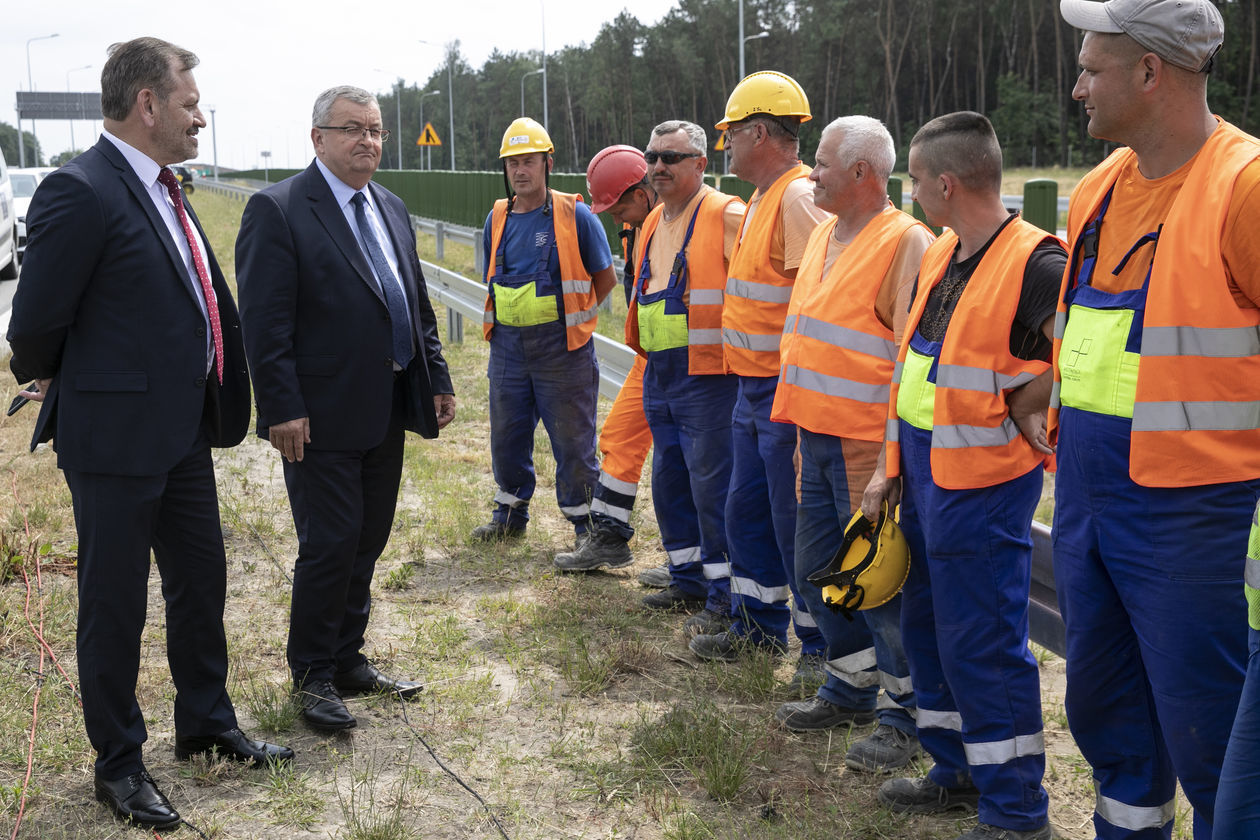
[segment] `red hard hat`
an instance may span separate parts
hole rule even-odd
[[[618,201],[626,190],[642,181],[648,170],[642,151],[627,145],[613,145],[603,149],[594,156],[587,168],[587,186],[591,199],[591,208],[595,213],[603,212]]]

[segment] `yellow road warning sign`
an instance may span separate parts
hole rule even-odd
[[[714,147],[715,151],[724,151],[726,147],[726,132],[724,131],[719,134],[718,139]]]
[[[438,146],[442,145],[440,138],[430,122],[427,121],[420,136],[416,141],[416,145],[421,147]]]

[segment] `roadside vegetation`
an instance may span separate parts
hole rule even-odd
[[[848,732],[796,736],[779,729],[772,718],[796,659],[759,657],[732,666],[701,663],[689,654],[679,630],[682,616],[643,613],[635,573],[662,561],[645,474],[636,511],[635,567],[606,574],[558,576],[550,556],[572,544],[572,533],[554,505],[553,462],[544,434],[537,437],[538,486],[528,536],[510,546],[475,546],[465,535],[489,516],[493,486],[489,466],[484,342],[470,329],[464,343],[446,347],[458,394],[457,420],[434,442],[408,436],[401,497],[393,537],[376,571],[368,653],[386,672],[423,679],[426,691],[407,705],[385,696],[351,699],[359,728],[329,738],[305,727],[291,702],[284,658],[290,575],[296,544],[277,455],[257,437],[215,455],[229,566],[227,628],[232,666],[229,685],[245,732],[292,746],[299,755],[290,767],[251,771],[217,761],[178,762],[173,755],[172,689],[167,672],[159,578],[152,573],[139,693],[149,732],[147,767],[189,823],[210,838],[340,838],[363,840],[418,838],[637,838],[644,840],[899,838],[947,840],[969,829],[975,820],[893,816],[875,802],[880,778],[844,769]],[[0,419],[0,740],[0,828],[7,837],[25,797],[21,838],[112,838],[144,835],[115,821],[92,801],[92,758],[74,693],[75,539],[69,496],[49,448],[27,453],[35,410]],[[1040,649],[1052,820],[1062,838],[1090,838],[1093,795],[1089,770],[1067,733],[1062,694],[1063,660]],[[242,203],[198,190],[193,202],[228,278]],[[447,243],[447,266],[472,276],[471,253]],[[33,771],[27,784],[28,735],[33,729]],[[432,242],[420,242],[421,259],[432,259]],[[54,653],[70,678],[60,675],[47,652]],[[43,656],[35,632],[48,642]]]

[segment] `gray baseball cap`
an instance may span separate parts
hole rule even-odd
[[[1166,62],[1193,72],[1206,70],[1224,40],[1224,26],[1220,13],[1210,0],[1088,0],[1060,0],[1061,15],[1070,25],[1078,29],[1103,33],[1125,33]]]

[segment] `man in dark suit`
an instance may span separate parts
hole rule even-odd
[[[177,693],[174,706],[177,757],[212,751],[253,763],[290,759],[293,751],[248,739],[241,733],[225,685],[228,666],[223,619],[227,567],[210,448],[239,444],[248,426],[250,392],[236,307],[201,228],[166,166],[197,155],[197,131],[205,125],[192,72],[198,57],[159,39],[143,38],[112,46],[101,79],[105,133],[96,146],[45,178],[29,210],[29,238],[8,337],[14,351],[11,366],[19,381],[38,380],[24,395],[43,403],[32,444],[52,440],[71,492],[79,541],[77,654],[85,727],[95,751],[95,795],[120,815],[146,826],[170,827],[181,820],[144,768],[141,746],[147,734],[135,695],[151,548],[162,576],[169,664]]]
[[[376,98],[358,87],[336,87],[316,98],[311,135],[317,159],[303,172],[254,195],[246,206],[235,250],[247,355],[256,384],[258,434],[280,451],[299,543],[292,597],[287,657],[307,722],[319,730],[334,731],[356,726],[341,694],[388,690],[406,698],[422,690],[419,683],[383,675],[362,653],[369,612],[371,575],[390,534],[401,475],[404,428],[431,439],[454,417],[455,398],[415,248],[415,234],[401,199],[370,180],[378,165],[385,132]]]

